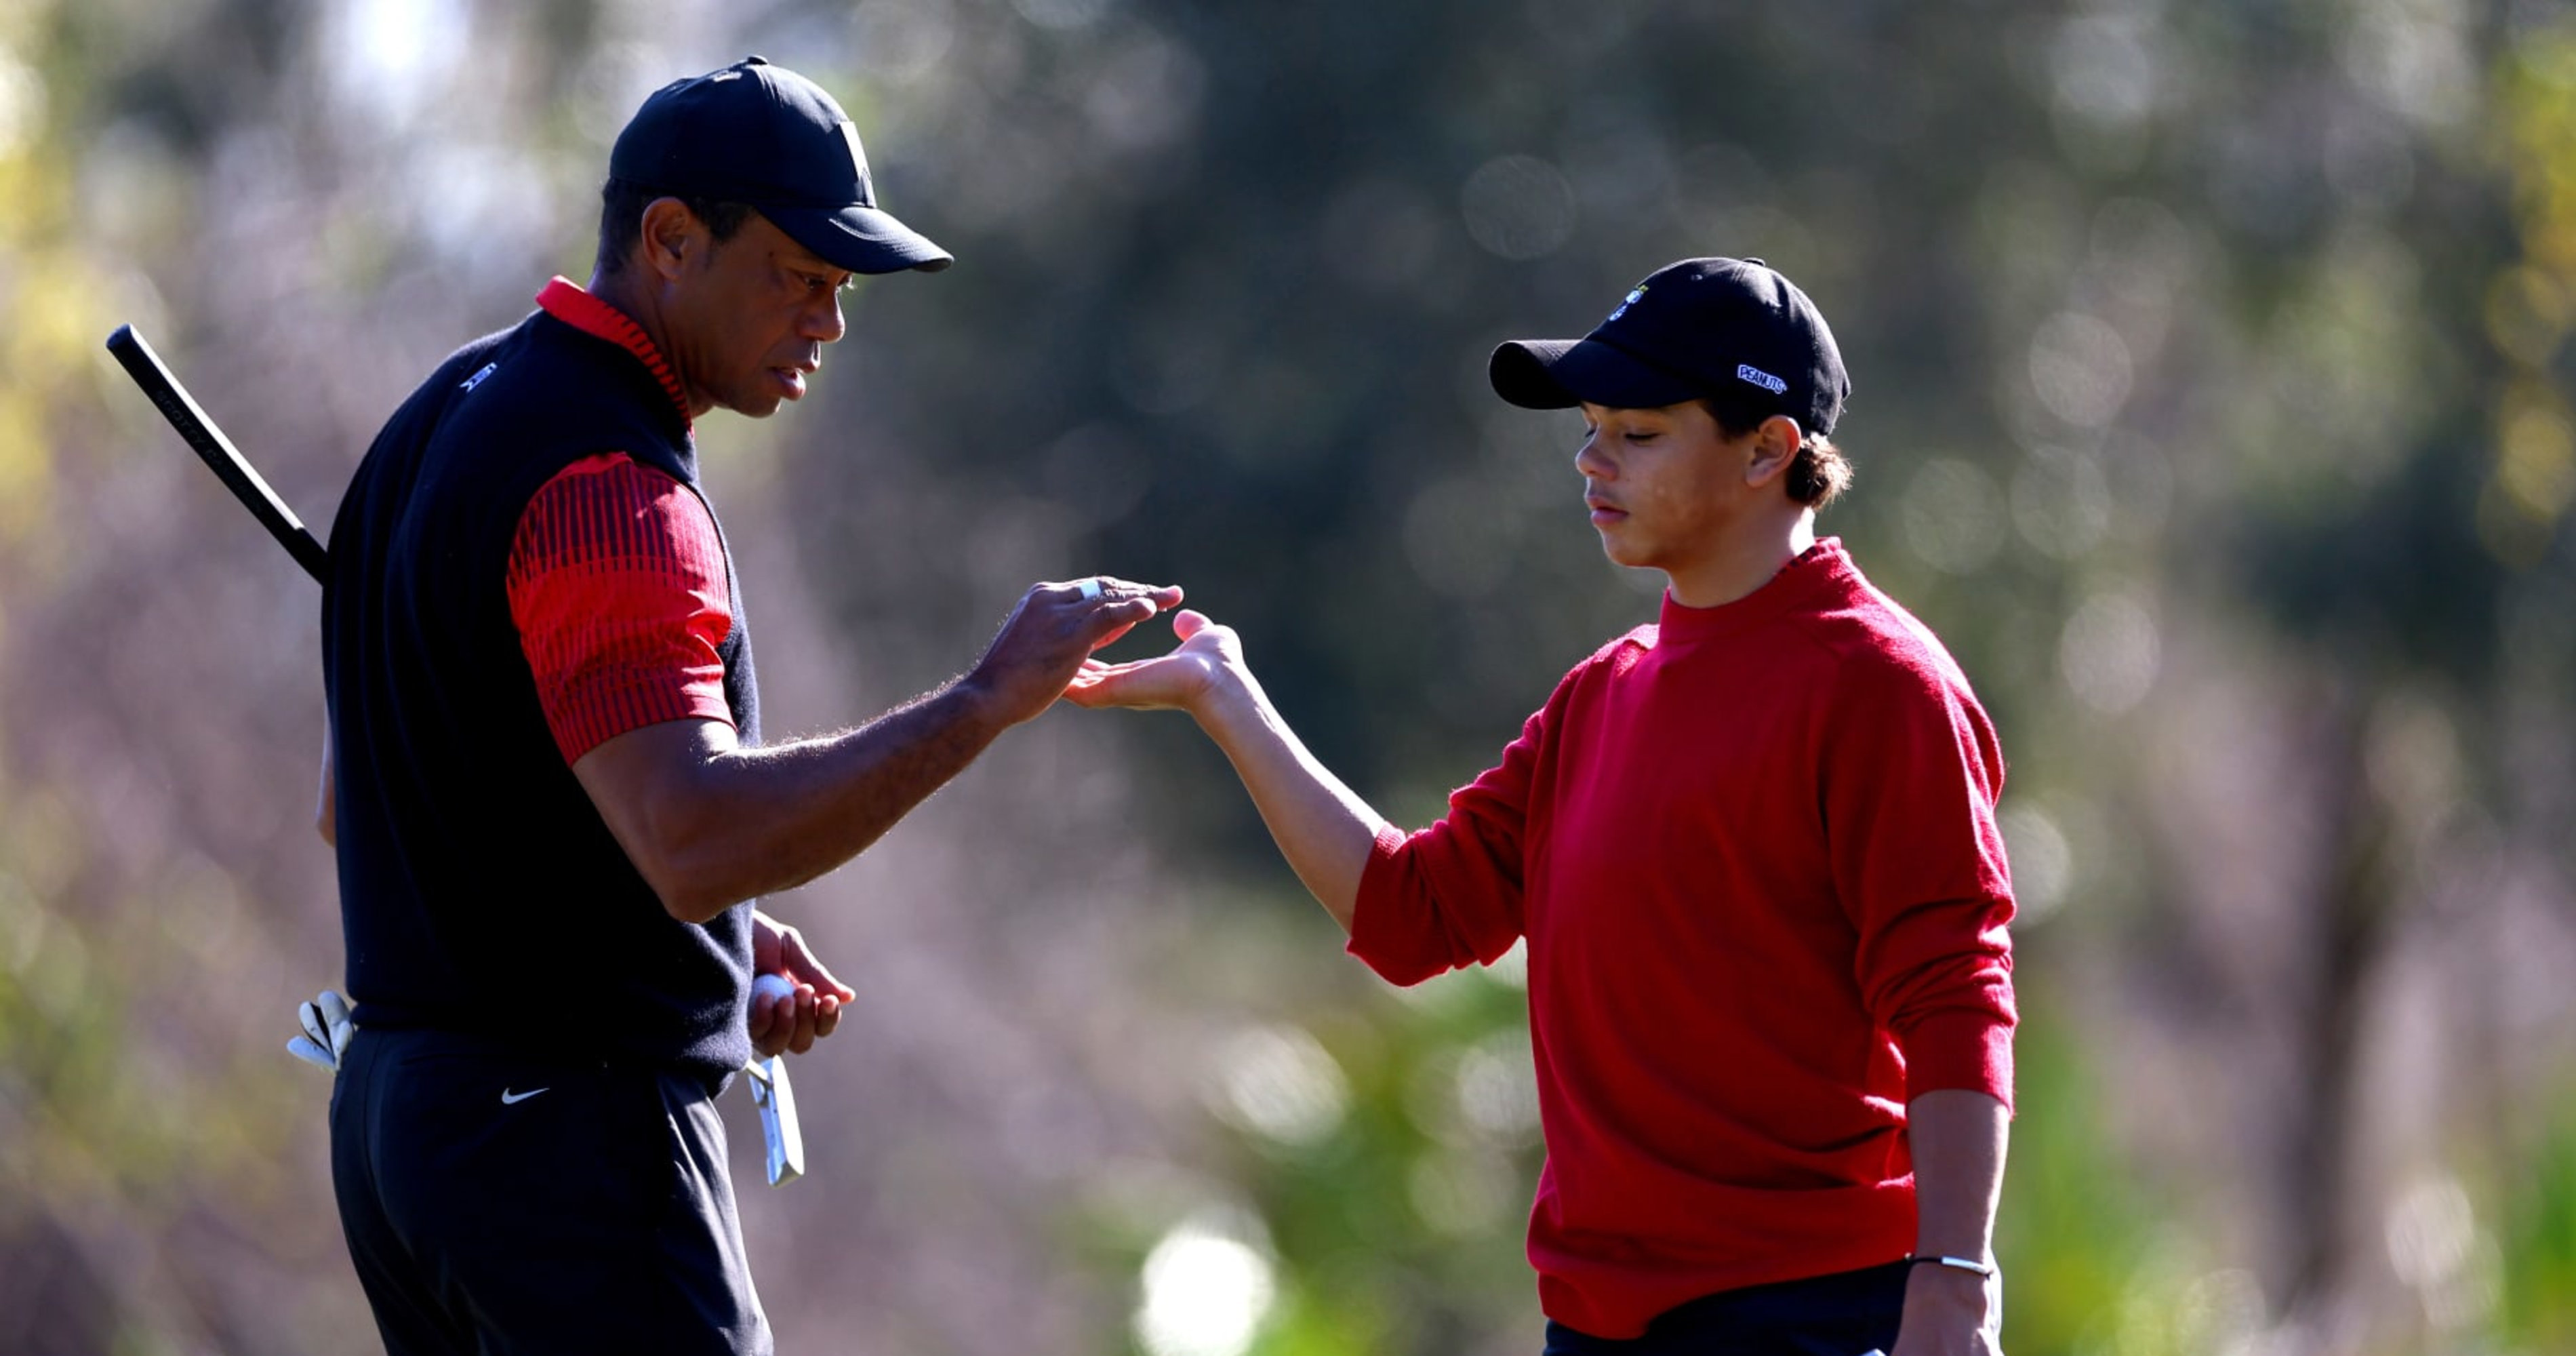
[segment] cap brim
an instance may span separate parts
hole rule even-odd
[[[836,209],[759,206],[760,211],[791,238],[835,266],[860,274],[881,274],[907,270],[938,271],[953,264],[952,255],[887,212],[860,204]]]
[[[1489,378],[1496,393],[1508,403],[1531,409],[1559,409],[1586,403],[1619,408],[1652,409],[1686,402],[1703,394],[1683,380],[1642,363],[1607,344],[1590,337],[1579,340],[1526,340],[1505,342],[1494,351],[1489,363]]]

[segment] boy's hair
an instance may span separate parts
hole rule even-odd
[[[1802,444],[1786,475],[1786,490],[1792,501],[1822,510],[1847,490],[1855,474],[1852,465],[1827,436],[1803,429]],[[1701,402],[1726,438],[1740,438],[1756,430],[1766,418],[1782,413],[1770,400],[1749,392],[1744,395],[1702,396]]]
[[[603,184],[596,264],[597,271],[603,275],[620,273],[641,238],[641,212],[660,197],[675,197],[709,228],[713,240],[719,244],[738,234],[754,210],[745,204],[667,193],[625,178],[609,177]]]

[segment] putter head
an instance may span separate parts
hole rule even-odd
[[[754,1059],[746,1068],[753,1097],[760,1114],[765,1144],[765,1165],[769,1184],[775,1188],[804,1174],[801,1132],[787,1071],[781,1057]]]

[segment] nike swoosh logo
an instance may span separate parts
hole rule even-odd
[[[514,1093],[506,1088],[499,1098],[504,1106],[516,1104],[550,1090],[550,1087],[541,1087],[527,1092]]]

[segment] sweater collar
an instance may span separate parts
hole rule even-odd
[[[677,377],[656,344],[637,323],[613,305],[558,274],[536,295],[536,304],[549,315],[585,333],[625,349],[644,364],[673,402],[685,428],[693,426],[686,395]]]
[[[1751,594],[1731,602],[1708,608],[1688,607],[1675,602],[1668,591],[1662,596],[1657,643],[1661,645],[1692,643],[1741,631],[1791,612],[1835,580],[1851,576],[1855,570],[1838,537],[1819,539]]]

